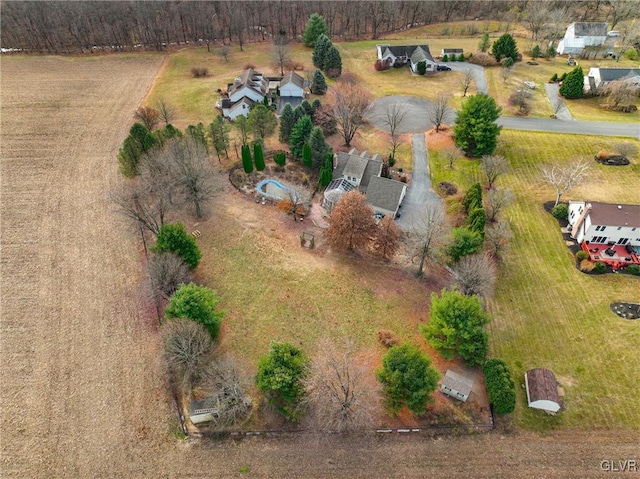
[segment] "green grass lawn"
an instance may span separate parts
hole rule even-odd
[[[515,374],[518,392],[518,404],[515,415],[517,425],[527,429],[542,430],[557,427],[579,427],[589,429],[624,427],[640,428],[640,403],[634,399],[637,382],[637,365],[640,360],[640,331],[637,322],[623,320],[610,311],[609,303],[616,300],[640,301],[640,284],[637,278],[619,275],[587,276],[575,270],[573,258],[565,246],[555,220],[543,210],[542,203],[554,198],[552,190],[539,182],[538,165],[545,162],[563,162],[579,156],[590,157],[599,149],[610,149],[619,139],[582,136],[503,131],[498,152],[510,159],[512,172],[498,180],[499,186],[511,188],[517,195],[517,202],[505,212],[515,234],[500,269],[500,278],[495,297],[488,305],[493,318],[489,326],[492,355],[506,360]],[[638,203],[637,185],[640,180],[640,168],[637,164],[618,168],[600,166],[595,163],[591,182],[570,192],[565,199],[580,199],[627,203]],[[526,393],[522,387],[524,371],[535,367],[545,367],[553,370],[566,393],[566,411],[554,417],[526,408]],[[449,180],[464,188],[481,178],[476,160],[459,160],[453,171],[446,169],[436,155],[430,155],[434,181]]]

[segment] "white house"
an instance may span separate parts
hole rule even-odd
[[[293,71],[291,71],[286,73],[280,82],[279,89],[281,97],[289,97],[304,98],[304,78]]]
[[[536,368],[530,370],[525,373],[525,384],[527,396],[528,406],[532,408],[543,410],[550,413],[555,413],[564,408],[564,405],[559,395],[557,382],[554,373],[548,369],[540,368]]]
[[[630,245],[640,248],[640,205],[630,205],[575,201],[570,201],[568,209],[568,218],[571,236],[579,243],[614,245]]]
[[[236,78],[234,82],[228,86],[228,95],[230,100],[235,103],[243,98],[247,98],[255,102],[259,102],[263,101],[264,97],[267,93],[269,85],[269,82],[262,74],[251,69],[246,69],[240,77]]]
[[[594,91],[605,86],[610,82],[620,80],[632,84],[638,88],[640,88],[640,69],[622,68],[611,68],[591,67],[588,73],[585,77],[584,84],[585,91]]]
[[[607,23],[603,22],[575,22],[568,26],[563,39],[558,43],[557,52],[560,54],[581,54],[585,47],[594,46],[604,46],[608,39]],[[612,35],[610,42],[612,46],[615,39]]]
[[[449,396],[464,402],[468,399],[473,387],[474,381],[466,377],[451,370],[447,370],[442,382],[440,391]]]
[[[584,251],[588,252],[591,261],[603,262],[615,269],[632,264],[640,264],[640,205],[630,205],[572,201],[568,208],[568,217],[570,234],[581,246]]]
[[[377,58],[383,62],[388,62],[390,66],[399,66],[408,64],[413,72],[417,72],[418,63],[425,61],[427,71],[436,71],[436,64],[430,52],[428,45],[419,45],[393,46],[386,44],[376,44]]]
[[[376,214],[384,216],[389,215],[393,218],[397,216],[399,208],[406,194],[407,187],[405,183],[382,177],[382,162],[379,155],[369,156],[367,152],[359,154],[355,148],[348,153],[341,152],[337,155],[333,175],[333,179],[325,190],[323,198],[323,206],[330,212],[342,195],[346,192],[357,189],[366,195],[366,199]]]

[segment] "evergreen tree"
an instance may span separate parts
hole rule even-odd
[[[201,122],[196,125],[191,125],[187,126],[186,130],[186,134],[204,146],[208,150],[208,146],[206,138],[205,129],[204,125]]]
[[[294,110],[294,121],[295,119],[294,126],[305,114],[303,108],[302,109],[301,105],[298,105]]]
[[[311,105],[307,99],[303,100],[300,106],[304,114],[310,117],[314,116],[313,115],[313,109]]]
[[[497,146],[497,137],[502,129],[495,122],[500,116],[501,108],[497,106],[495,100],[491,97],[485,94],[480,93],[469,97],[458,114],[454,128],[454,133],[455,143],[457,147],[465,151],[466,154],[473,156],[491,155]]]
[[[327,155],[330,154],[331,147],[326,143],[324,135],[320,127],[314,127],[311,132],[309,139],[309,144],[311,151],[311,167],[316,170],[320,169],[326,161]]]
[[[417,63],[417,72],[421,75],[425,75],[427,67],[426,66],[426,61],[422,61]]]
[[[137,175],[137,165],[142,154],[149,150],[158,143],[156,138],[145,126],[140,123],[134,123],[130,129],[129,135],[125,140],[122,147],[119,152],[118,159],[121,173],[128,178],[132,178]]]
[[[181,285],[179,289],[171,296],[169,303],[165,311],[165,317],[169,319],[174,318],[186,318],[201,324],[206,327],[213,340],[217,339],[224,314],[223,312],[216,312],[215,309],[220,300],[216,296],[214,292],[208,288],[191,283]]]
[[[341,75],[342,66],[342,62],[340,54],[336,47],[332,44],[327,51],[324,62],[324,68],[330,78],[336,78]]]
[[[243,145],[242,148],[242,162],[244,170],[244,171],[248,174],[252,173],[253,169],[253,165],[249,145]]]
[[[484,32],[479,43],[479,47],[478,47],[481,52],[485,52],[489,49],[490,43],[489,36],[488,32]]]
[[[286,103],[284,108],[280,117],[280,122],[279,141],[283,143],[288,142],[291,134],[291,132],[295,125],[296,121],[295,114],[293,109],[290,103]]]
[[[467,226],[470,231],[477,232],[484,239],[484,230],[486,223],[486,210],[482,207],[472,209],[467,217]]]
[[[581,67],[578,65],[575,69],[568,73],[561,86],[559,92],[564,98],[573,99],[581,98],[583,96],[584,80],[584,74]]]
[[[312,167],[312,162],[311,149],[309,144],[305,143],[302,150],[302,164],[307,167],[310,168]]]
[[[322,34],[327,35],[329,32],[325,21],[323,17],[316,13],[313,13],[309,19],[305,29],[303,33],[303,42],[306,46],[313,47],[316,43],[319,38]]]
[[[444,62],[448,62],[449,60],[449,58],[447,54],[444,54],[442,58],[443,63]]]
[[[274,113],[268,108],[262,104],[258,104],[252,108],[247,121],[253,132],[254,140],[261,140],[270,136],[275,132],[277,125],[277,119]]]
[[[313,94],[320,95],[324,95],[327,90],[327,86],[325,78],[320,69],[316,69],[311,82],[310,89]]]
[[[254,156],[255,166],[257,171],[263,171],[265,168],[265,164],[263,154],[262,145],[258,142],[257,141],[254,145]]]
[[[274,153],[273,158],[274,162],[278,165],[283,167],[286,163],[286,153],[283,151],[278,151]]]
[[[448,253],[453,263],[457,263],[462,257],[479,252],[482,249],[483,239],[482,235],[475,231],[472,231],[464,227],[460,227],[452,229],[452,240],[448,249]]]
[[[298,120],[292,131],[289,141],[291,154],[296,158],[300,158],[302,154],[302,150],[304,146],[308,141],[313,127],[310,117],[304,116],[299,120]]]
[[[496,60],[500,63],[503,58],[511,58],[515,62],[517,58],[518,52],[517,46],[515,41],[513,37],[509,34],[505,32],[492,46],[492,54]]]
[[[193,237],[188,234],[183,224],[179,223],[167,223],[162,226],[157,236],[157,241],[152,250],[157,253],[170,252],[180,256],[186,265],[192,270],[197,267],[201,258],[201,253]]]
[[[467,213],[470,213],[474,209],[481,208],[483,203],[482,196],[482,187],[480,183],[474,183],[467,191],[463,199],[462,203],[464,208]]]
[[[482,368],[486,379],[487,390],[490,402],[494,407],[496,414],[508,414],[514,411],[516,402],[516,397],[515,384],[513,380],[511,372],[505,362],[499,359],[489,359]]]
[[[312,58],[314,66],[320,69],[324,69],[324,60],[328,49],[332,44],[331,40],[323,33],[316,42],[313,53]]]
[[[316,98],[317,99],[314,99],[311,105],[313,110],[313,113],[314,115],[321,106],[321,104],[320,100]]]
[[[229,127],[222,116],[217,116],[215,120],[210,124],[208,128],[213,147],[219,159],[220,159],[223,152],[227,158],[228,157],[229,137]]]

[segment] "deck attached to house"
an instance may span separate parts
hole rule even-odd
[[[640,253],[637,248],[632,247],[628,248],[624,245],[617,245],[591,243],[587,244],[583,242],[582,249],[588,252],[590,256],[590,260],[594,262],[603,262],[615,269],[627,266],[631,264],[635,264],[640,265]]]

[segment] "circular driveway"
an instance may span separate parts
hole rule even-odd
[[[415,97],[394,95],[381,98],[377,100],[372,104],[371,109],[367,116],[370,123],[379,129],[388,132],[389,128],[385,122],[386,115],[389,107],[397,105],[407,112],[401,124],[397,129],[399,134],[424,132],[434,127],[431,117],[433,103],[427,100]],[[455,113],[452,109],[444,120],[444,123],[451,124],[455,121]]]

